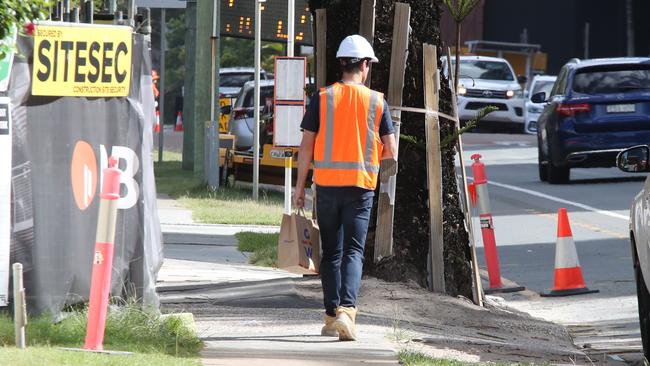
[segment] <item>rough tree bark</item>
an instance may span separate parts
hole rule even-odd
[[[366,245],[366,255],[365,272],[390,281],[416,282],[422,286],[427,285],[427,270],[429,223],[428,198],[426,168],[424,120],[424,115],[402,112],[401,134],[407,137],[400,140],[399,165],[396,194],[394,240],[394,255],[374,266],[372,252],[374,243],[375,213],[373,215]],[[443,181],[445,278],[447,293],[453,296],[461,295],[472,298],[472,287],[468,236],[464,223],[457,185],[454,160],[455,151],[450,147],[442,152]],[[441,46],[439,26],[442,7],[440,0],[402,0],[411,5],[411,32],[405,80],[403,105],[413,107],[423,107],[423,77],[422,44],[427,43]],[[338,0],[309,0],[310,10],[327,8],[327,85],[340,79],[340,70],[334,58],[340,42],[345,36],[358,33],[360,1]],[[385,93],[388,85],[394,10],[394,0],[377,0],[374,48],[380,62],[373,65],[371,87]],[[451,96],[447,81],[443,79],[440,104],[441,109],[449,114]],[[441,139],[453,133],[453,122],[441,119]],[[444,55],[443,49],[439,46],[438,55]]]

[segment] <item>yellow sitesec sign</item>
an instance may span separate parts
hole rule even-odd
[[[112,97],[123,97],[128,95],[130,86],[132,51],[132,32],[130,27],[37,24],[35,31],[35,35],[33,59],[32,94],[44,96]]]

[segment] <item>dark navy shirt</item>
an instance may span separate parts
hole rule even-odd
[[[311,96],[309,105],[307,106],[305,114],[301,123],[301,128],[305,130],[318,133],[320,125],[320,96],[318,91]],[[379,127],[379,135],[382,136],[393,134],[395,132],[389,110],[387,101],[384,99],[382,115]]]

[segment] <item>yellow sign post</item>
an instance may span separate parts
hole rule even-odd
[[[51,96],[103,97],[123,97],[129,95],[132,57],[132,32],[130,27],[74,24],[56,25],[49,23],[41,23],[36,26],[34,42],[32,89],[32,95]]]

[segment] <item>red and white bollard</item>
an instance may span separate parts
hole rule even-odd
[[[504,287],[501,279],[498,256],[494,231],[493,219],[490,207],[487,177],[485,171],[485,166],[480,160],[481,154],[472,154],[471,159],[475,161],[472,165],[472,170],[474,181],[474,186],[479,215],[482,236],[486,261],[489,280],[489,288],[484,293],[524,291],[525,287]]]
[[[104,169],[96,237],[89,302],[87,329],[84,348],[88,350],[103,350],[103,342],[110,290],[112,270],[118,201],[120,197],[120,176],[121,172],[117,167],[117,160],[110,156],[108,168]]]

